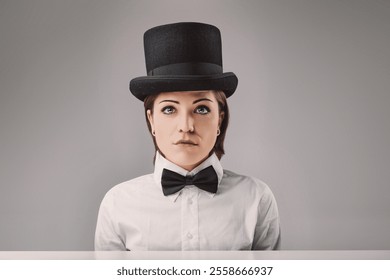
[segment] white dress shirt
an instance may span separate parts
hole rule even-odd
[[[102,201],[99,212],[95,236],[95,250],[257,250],[278,249],[280,244],[280,233],[278,209],[274,196],[268,186],[263,182],[255,178],[236,174],[223,169],[215,153],[190,172],[172,163],[157,153],[154,173],[136,178],[122,183],[109,190]],[[161,183],[162,170],[166,168],[184,176],[188,175],[192,176],[212,164],[217,174],[219,183],[217,193],[213,194],[199,189],[193,185],[184,187],[180,192],[167,196],[163,195]]]

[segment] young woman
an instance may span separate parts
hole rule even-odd
[[[130,83],[130,89],[133,95],[144,102],[146,121],[156,149],[154,173],[136,178],[118,185],[111,189],[104,198],[100,207],[95,238],[95,250],[255,250],[278,249],[280,245],[280,233],[278,209],[273,194],[266,184],[255,178],[237,174],[223,169],[220,160],[224,152],[224,140],[229,119],[229,112],[226,98],[233,94],[237,86],[238,79],[234,73],[222,71],[221,39],[219,30],[215,26],[199,23],[176,23],[156,27],[149,30],[144,34],[145,57],[148,76],[135,78]]]

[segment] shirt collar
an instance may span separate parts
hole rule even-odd
[[[205,160],[199,165],[192,170],[188,171],[173,163],[165,158],[157,151],[156,154],[154,174],[154,179],[162,194],[161,178],[163,169],[165,168],[175,172],[183,176],[193,176],[202,170],[212,165],[218,177],[218,186],[222,180],[223,174],[223,169],[221,164],[218,158],[214,153]],[[172,202],[176,201],[181,192],[181,191],[177,192],[177,193],[167,196]],[[214,193],[205,192],[211,197],[215,195]]]

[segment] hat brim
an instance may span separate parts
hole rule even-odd
[[[148,96],[164,92],[187,91],[210,90],[220,90],[225,93],[226,97],[230,97],[236,90],[238,82],[237,76],[231,72],[212,75],[179,75],[147,76],[139,77],[135,78],[130,81],[130,90],[135,97],[142,101]]]

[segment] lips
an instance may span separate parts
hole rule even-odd
[[[173,144],[178,145],[190,145],[194,146],[198,145],[194,142],[190,140],[180,140],[178,141]]]

